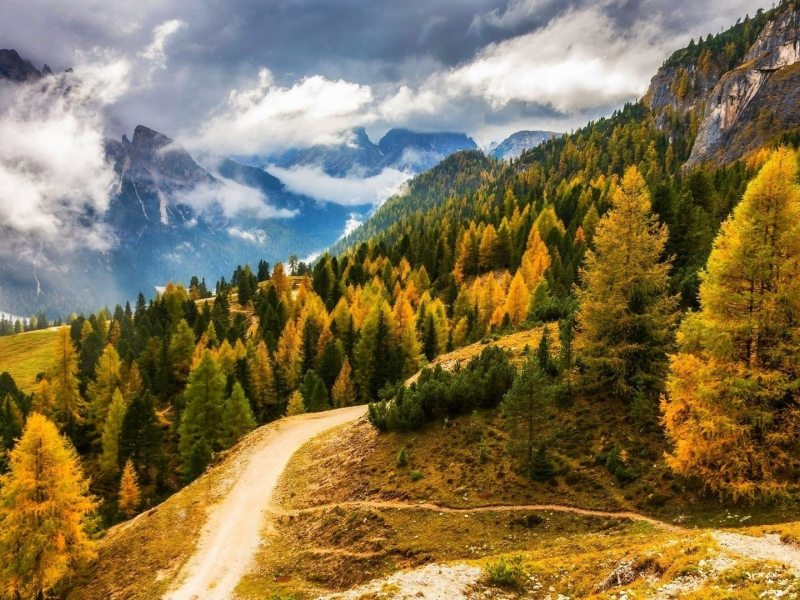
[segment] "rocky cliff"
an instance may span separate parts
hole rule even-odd
[[[723,75],[708,97],[702,122],[687,167],[710,161],[724,164],[738,159],[768,142],[778,133],[800,127],[800,111],[797,106],[800,99],[800,70],[796,66],[800,60],[800,11],[790,9],[766,25],[758,39],[746,55],[743,63],[735,69]]]
[[[657,127],[681,133],[689,145],[684,149],[687,169],[704,163],[727,164],[745,157],[759,148],[774,142],[784,134],[800,127],[800,21],[800,9],[784,5],[767,13],[759,12],[754,19],[741,22],[729,31],[683,49],[668,60],[652,80],[644,101],[650,108]]]

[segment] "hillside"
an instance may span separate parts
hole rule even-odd
[[[0,373],[8,372],[12,377],[21,391],[28,394],[34,391],[37,386],[36,376],[50,368],[53,361],[53,350],[57,331],[53,328],[46,330],[36,331],[6,336],[0,336]]]

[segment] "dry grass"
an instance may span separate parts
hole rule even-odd
[[[57,329],[47,329],[8,336],[0,337],[0,373],[7,372],[13,377],[18,387],[25,393],[30,393],[37,388],[36,376],[49,368],[53,361],[53,352]]]

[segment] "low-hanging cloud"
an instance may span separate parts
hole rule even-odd
[[[186,27],[185,23],[178,19],[171,19],[156,26],[153,30],[153,38],[150,44],[139,53],[139,56],[152,63],[153,67],[162,69],[166,68],[166,46],[169,39],[180,30]]]
[[[199,213],[210,216],[219,215],[227,219],[231,219],[242,216],[247,216],[255,219],[292,218],[298,214],[297,210],[275,207],[269,204],[266,197],[258,190],[227,179],[219,179],[216,183],[198,185],[189,191],[174,194],[173,201],[189,206]]]
[[[131,67],[126,60],[102,56],[101,60],[77,66],[74,73],[48,77],[26,84],[5,83],[0,88],[0,186],[0,220],[4,231],[2,249],[30,259],[50,248],[57,248],[60,253],[82,247],[102,251],[109,249],[114,243],[113,235],[100,220],[108,206],[110,190],[115,176],[112,168],[106,161],[103,142],[103,112],[127,90],[126,79]]]
[[[277,86],[269,69],[262,69],[256,82],[252,88],[231,91],[223,104],[215,109],[197,133],[184,136],[188,145],[211,150],[220,153],[239,153],[266,154],[293,147],[308,147],[318,144],[329,145],[347,142],[351,128],[365,123],[365,111],[373,101],[371,87],[341,80],[332,81],[320,75],[305,78],[290,87]]]
[[[385,169],[375,176],[365,178],[356,176],[340,177],[333,177],[325,173],[321,166],[300,166],[289,169],[268,165],[266,169],[284,182],[291,191],[311,197],[321,201],[331,202],[345,206],[380,205],[388,198],[402,191],[404,184],[412,177],[409,173],[390,168]]]

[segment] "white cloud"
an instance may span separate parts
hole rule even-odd
[[[0,225],[4,233],[0,249],[30,260],[48,249],[56,249],[61,253],[81,247],[104,251],[114,244],[113,236],[100,220],[108,206],[110,189],[115,177],[112,166],[106,162],[103,139],[103,111],[126,91],[130,64],[125,60],[103,56],[99,62],[88,62],[75,67],[75,73],[50,77],[36,83],[0,85],[0,188]]]
[[[369,108],[373,100],[371,87],[341,80],[333,81],[319,75],[306,78],[290,87],[277,86],[269,69],[261,69],[257,83],[249,89],[231,91],[224,103],[218,107],[201,127],[198,134],[186,136],[187,144],[222,153],[239,153],[266,154],[292,147],[307,147],[319,144],[335,144],[347,142],[351,128],[370,122]]]
[[[226,230],[230,235],[257,245],[264,245],[268,239],[265,231],[259,229],[247,230],[237,227],[230,227]]]
[[[172,36],[186,26],[186,23],[178,19],[173,19],[164,22],[154,27],[152,40],[150,44],[143,49],[139,56],[152,63],[153,67],[162,69],[166,68],[166,47],[167,43]]]
[[[407,180],[411,178],[411,174],[386,167],[379,175],[366,178],[351,176],[341,178],[328,176],[320,166],[303,166],[286,169],[269,165],[266,170],[282,180],[291,191],[309,196],[319,200],[347,206],[355,206],[369,204],[378,206],[391,196],[399,192]]]
[[[640,21],[623,32],[603,10],[601,4],[581,9],[570,9],[540,29],[485,47],[471,60],[450,70],[435,73],[415,91],[405,85],[381,104],[380,113],[385,119],[411,119],[417,116],[438,114],[450,106],[457,106],[466,98],[478,99],[486,104],[486,112],[498,111],[513,103],[548,106],[565,115],[606,107],[639,98],[646,90],[650,79],[671,50],[680,44],[673,38],[667,38],[656,22]],[[500,24],[508,14],[518,18],[521,13],[533,11],[537,0],[520,0],[511,3],[504,13],[492,13]]]
[[[357,229],[363,222],[360,215],[356,213],[351,213],[347,221],[346,221],[344,230],[339,239],[341,239],[347,236]]]
[[[206,184],[198,186],[187,192],[178,194],[174,197],[174,201],[191,207],[199,212],[212,214],[219,212],[228,219],[244,215],[259,219],[284,218],[291,218],[297,215],[298,211],[282,208],[277,208],[269,204],[263,193],[258,190],[227,179],[220,179],[218,184]]]

